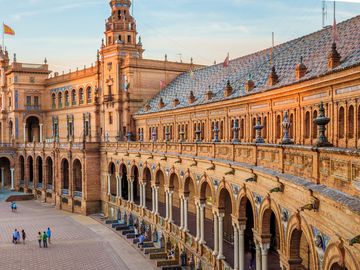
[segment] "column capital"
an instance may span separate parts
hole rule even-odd
[[[12,172],[16,169],[14,168],[10,168],[10,172],[11,170]]]
[[[218,215],[219,218],[223,219],[225,217],[225,213],[221,212],[219,212]]]
[[[267,255],[268,253],[269,247],[270,249],[270,243],[262,243],[260,244],[261,250],[262,255]]]

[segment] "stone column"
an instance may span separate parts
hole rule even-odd
[[[119,198],[123,199],[122,198],[122,176],[120,173],[118,179],[119,177]]]
[[[129,178],[127,178],[128,186],[128,197],[127,201],[130,202],[131,202],[131,179]]]
[[[167,220],[169,216],[169,201],[168,194],[168,190],[166,190],[165,193],[165,198],[166,204],[165,202],[166,210],[166,214],[165,219]]]
[[[107,176],[107,180],[108,184],[107,182],[108,188],[108,195],[110,195],[111,189],[111,183],[110,185],[111,179],[110,180],[111,176],[109,173]]]
[[[184,199],[184,231],[188,231],[188,202],[189,198],[188,197],[184,197],[183,201]]]
[[[216,256],[218,255],[218,247],[219,249],[218,242],[219,244],[218,239],[218,217],[216,212],[213,212],[214,220],[214,248],[213,255]]]
[[[26,124],[23,124],[23,136],[24,144],[26,144]]]
[[[14,168],[12,168],[10,169],[11,177],[11,190],[14,190]]]
[[[143,187],[142,185],[143,191],[142,189],[143,195],[143,206],[142,204],[143,208],[146,208],[146,183],[143,183]]]
[[[256,255],[256,270],[260,270],[262,269],[261,262],[261,250],[260,245],[255,239]]]
[[[43,141],[43,124],[39,124],[40,133],[39,131],[40,135],[40,139],[39,137],[40,140],[39,140],[41,144]]]
[[[158,215],[159,215],[159,193],[158,195],[159,187],[157,186],[155,186],[155,210],[156,208],[155,214]]]
[[[194,240],[199,241],[200,241],[201,237],[201,231],[200,233],[201,228],[200,223],[200,208],[199,203],[197,203],[195,204],[196,210],[196,239]]]
[[[143,187],[142,189],[143,183],[140,182],[139,186],[140,188],[140,192],[139,190],[140,194],[140,207],[144,206],[143,205]]]
[[[131,177],[130,180],[130,196],[129,196],[131,204],[132,203],[134,203],[134,177]]]
[[[234,236],[234,269],[232,270],[239,270],[239,238],[238,227],[236,223],[233,224]]]
[[[244,239],[244,232],[246,228],[246,225],[239,225],[239,270],[245,270],[245,256]]]
[[[205,219],[205,205],[206,204],[202,203],[199,205],[200,215],[200,244],[204,244],[206,243],[204,238],[205,236],[204,229],[205,223],[204,225]]]
[[[218,230],[219,230],[218,234],[219,250],[218,254],[217,259],[220,260],[225,258],[223,254],[223,223],[224,213],[219,213],[218,220],[219,226]]]
[[[172,210],[173,204],[173,191],[169,191],[169,222],[173,222],[173,214]]]
[[[268,268],[268,252],[270,245],[269,243],[264,243],[266,244],[261,244],[261,253],[262,261],[261,265],[262,263],[262,268],[260,269],[264,270],[267,270]]]
[[[184,214],[184,207],[183,198],[181,195],[180,200],[180,230],[182,230],[184,226],[183,218]]]
[[[4,182],[5,180],[4,175],[5,177],[4,172],[5,168],[3,167],[1,167],[1,189],[4,189]]]

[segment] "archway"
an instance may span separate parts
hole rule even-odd
[[[61,173],[62,185],[61,185],[63,190],[69,191],[69,163],[67,159],[63,159],[61,165]]]
[[[311,254],[310,246],[304,234],[301,229],[294,229],[294,230],[291,235],[290,242],[290,259],[289,257],[290,270],[301,269],[308,270],[312,270],[314,265]]]
[[[232,222],[232,203],[231,197],[229,192],[225,187],[220,191],[219,202],[219,209],[220,215],[223,214],[223,254],[225,257],[225,261],[229,263],[234,268],[234,232]],[[219,240],[219,246],[221,245],[220,238]],[[219,230],[219,237],[221,232]]]
[[[27,138],[27,141],[30,142],[40,142],[40,129],[39,120],[38,118],[34,116],[30,116],[30,117],[26,119]]]
[[[337,263],[336,263],[332,265],[330,269],[331,270],[349,270],[345,267],[340,266],[338,263]]]
[[[143,182],[145,185],[145,204],[146,208],[152,211],[152,197],[151,180],[151,174],[150,169],[146,167],[143,172]]]
[[[32,156],[29,156],[27,160],[27,164],[29,175],[29,186],[32,187],[33,187],[34,175],[34,164]]]
[[[20,184],[23,184],[23,182],[25,178],[25,161],[23,156],[20,156],[19,158],[20,174]]]
[[[135,204],[140,205],[140,190],[139,176],[139,172],[137,166],[134,166],[132,171],[133,183],[133,199]]]
[[[39,155],[36,160],[37,174],[37,188],[41,189],[43,184],[43,164],[42,159]]]
[[[192,178],[188,176],[185,180],[184,187],[184,194],[188,199],[188,214],[187,212],[188,218],[188,228],[190,233],[194,236],[196,235],[196,217],[195,192],[195,184]]]
[[[205,241],[207,246],[208,246],[212,249],[214,249],[214,215],[212,211],[214,200],[211,188],[208,182],[206,181],[205,181],[201,184],[200,189],[200,199],[203,204],[205,204],[204,225],[204,241]]]
[[[11,186],[11,181],[10,164],[11,164],[9,159],[5,157],[1,157],[3,158],[0,158],[0,171],[1,175],[0,179],[1,183],[1,189],[8,188],[12,187]]]
[[[110,194],[113,196],[117,196],[117,192],[116,175],[116,168],[114,163],[112,161],[109,166],[109,170],[108,172],[110,176]]]
[[[121,186],[121,190],[122,198],[125,200],[129,200],[129,186],[127,174],[127,169],[125,164],[123,164],[120,166]]]
[[[74,195],[77,197],[82,197],[82,190],[83,192],[82,183],[83,179],[82,178],[82,166],[81,162],[77,159],[73,162],[73,175],[74,191]]]
[[[173,223],[179,226],[181,225],[181,211],[180,206],[181,208],[180,196],[179,189],[180,189],[178,176],[174,173],[170,175],[169,182],[169,189],[172,193],[172,205],[171,210],[169,209],[171,212],[172,219]]]
[[[47,184],[47,190],[49,186],[49,189],[53,189],[53,162],[51,158],[49,156],[46,160],[46,170],[47,178],[46,176]]]
[[[254,239],[253,230],[255,226],[254,214],[252,205],[249,199],[245,196],[240,200],[239,211],[239,219],[240,225],[244,225],[245,223],[244,238],[244,250],[245,248],[244,261],[245,269],[250,269],[250,264],[253,268],[255,265],[256,261],[255,244]]]
[[[156,186],[158,187],[158,211],[160,216],[165,218],[166,214],[166,207],[165,202],[166,204],[165,193],[165,188],[164,190],[165,180],[164,173],[160,170],[158,170],[156,174],[155,181]]]
[[[280,269],[280,259],[279,255],[278,250],[280,250],[280,228],[274,212],[269,208],[270,209],[266,209],[263,215],[262,222],[261,227],[262,225],[262,235],[266,237],[270,237],[270,245],[268,255],[268,268],[269,270],[273,270]]]

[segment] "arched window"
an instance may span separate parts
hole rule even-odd
[[[74,88],[72,91],[72,96],[71,94],[72,98],[71,96],[72,100],[72,106],[75,106],[77,102],[76,97],[76,91]]]
[[[339,111],[338,124],[338,128],[339,132],[338,132],[340,140],[341,139],[345,138],[344,137],[345,129],[344,131],[345,127],[345,125],[344,127],[345,122],[344,107],[340,107]]]
[[[220,121],[220,140],[224,140],[224,126],[223,121]]]
[[[79,104],[84,104],[84,92],[83,88],[80,88],[79,91]]]
[[[317,138],[317,125],[313,122],[315,121],[312,121],[312,138],[315,139]],[[317,118],[317,114],[318,116],[316,109],[313,113],[313,120],[315,119]]]
[[[280,139],[281,135],[281,119],[280,115],[277,115],[276,120],[276,125],[275,129],[276,135],[276,139]]]
[[[61,91],[58,95],[58,108],[62,108],[62,94]]]
[[[263,120],[263,135],[262,135],[265,140],[267,137],[267,117],[265,116]]]
[[[240,139],[244,139],[245,133],[245,126],[244,122],[245,122],[243,118],[242,118],[240,122]]]
[[[354,130],[355,122],[354,111],[354,107],[352,105],[349,107],[348,114],[348,135],[350,139],[354,138]]]
[[[54,92],[52,95],[52,108],[55,109],[56,107],[56,96]]]
[[[292,138],[293,140],[294,136],[294,127],[295,129],[294,124],[294,114],[290,114],[290,121],[289,119],[290,123],[290,130],[289,134],[290,138]]]
[[[310,112],[307,111],[305,114],[304,127],[304,136],[307,140],[310,136]]]
[[[92,91],[91,87],[88,87],[87,90],[87,102],[88,104],[92,103]]]
[[[65,105],[67,108],[70,104],[70,98],[69,93],[67,90],[65,93]]]
[[[255,128],[256,124],[256,119],[255,116],[252,120],[252,124],[251,128],[252,132],[252,138],[255,139],[256,138],[256,134],[254,126]]]

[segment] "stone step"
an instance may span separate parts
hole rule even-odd
[[[115,228],[119,226],[127,226],[125,224],[121,222],[116,222],[118,223],[113,223],[112,226],[112,228]]]
[[[129,239],[134,239],[139,236],[134,233],[130,233],[126,235],[126,238]]]
[[[158,260],[156,261],[156,265],[157,267],[172,266],[178,266],[179,264],[180,263],[176,260]]]
[[[111,224],[115,224],[119,222],[116,220],[107,220],[106,219],[105,224],[109,224],[107,225]]]
[[[132,229],[124,229],[126,230],[122,230],[122,235],[133,234],[134,234],[134,230]]]
[[[145,254],[157,253],[164,252],[165,250],[164,248],[160,248],[154,247],[152,248],[146,248],[144,251]]]
[[[189,268],[178,266],[180,265],[175,265],[173,266],[164,266],[160,269],[165,270],[184,270]]]
[[[151,253],[149,254],[149,258],[152,260],[166,260],[167,258],[167,253],[165,252],[160,252],[158,253]]]
[[[143,248],[146,249],[147,248],[151,248],[155,246],[153,242],[144,242],[143,244]]]
[[[130,228],[126,225],[119,225],[121,226],[117,226],[116,229],[118,231],[128,230]]]

